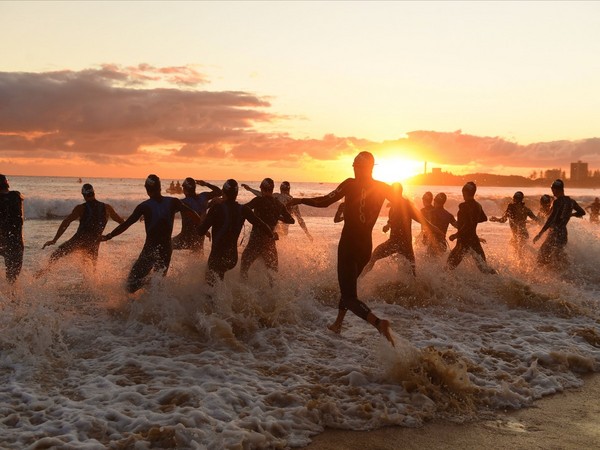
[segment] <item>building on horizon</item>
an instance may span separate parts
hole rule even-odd
[[[571,166],[570,175],[570,180],[578,182],[587,180],[589,176],[588,167],[588,163],[583,162],[579,161],[577,162],[572,162],[570,166]]]
[[[548,180],[553,180],[557,179],[562,178],[562,169],[549,169],[544,172],[544,178]]]

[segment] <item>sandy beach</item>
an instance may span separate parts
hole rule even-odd
[[[461,424],[439,421],[430,422],[418,429],[392,427],[371,431],[359,432],[329,429],[314,438],[313,443],[305,448],[309,450],[358,449],[368,450],[399,449],[452,449],[456,448],[515,449],[587,449],[600,448],[600,374],[585,377],[583,388],[570,390],[540,399],[531,407],[515,411],[500,412],[495,419]]]

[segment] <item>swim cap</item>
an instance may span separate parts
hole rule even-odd
[[[193,178],[189,177],[188,177],[183,181],[182,186],[184,189],[193,190],[191,191],[195,190],[196,184],[195,180]]]
[[[287,181],[283,181],[280,186],[280,190],[286,191],[290,191],[290,183]]]
[[[370,152],[364,151],[358,154],[355,158],[353,162],[353,166],[358,167],[373,167],[375,163],[374,158],[374,157]]]
[[[9,182],[6,176],[1,174],[0,175],[0,189],[8,189],[9,187]]]
[[[230,198],[234,199],[237,197],[239,188],[238,185],[237,181],[234,179],[228,179],[224,184],[222,190],[224,194]]]
[[[145,181],[145,185],[146,189],[153,190],[160,190],[161,186],[161,182],[159,177],[158,176],[154,174],[150,174]]]
[[[513,198],[515,201],[522,202],[524,198],[524,196],[523,192],[519,191],[517,191],[513,196]]]
[[[564,183],[561,179],[557,179],[552,183],[551,188],[552,189],[564,190]]]
[[[437,194],[434,199],[434,203],[442,205],[446,203],[447,198],[446,194],[442,192]]]
[[[476,192],[477,188],[476,184],[472,181],[469,181],[463,186],[462,191],[465,192],[469,193],[473,196]]]
[[[431,201],[433,200],[433,196],[432,192],[428,191],[423,194],[422,199],[424,201]]]
[[[87,183],[82,186],[81,193],[85,196],[95,195],[94,194],[94,189],[92,185],[88,183]]]
[[[270,178],[266,178],[261,182],[260,187],[261,190],[265,190],[267,192],[273,192],[274,188],[274,181]]]
[[[541,204],[548,204],[550,203],[552,199],[549,195],[545,194],[541,196],[540,201]]]

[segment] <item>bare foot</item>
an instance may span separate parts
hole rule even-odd
[[[340,334],[341,332],[341,328],[342,328],[341,324],[335,322],[327,327],[327,328],[337,334]]]
[[[380,333],[381,334],[391,343],[394,348],[395,344],[390,332],[390,324],[388,320],[381,320],[378,327],[377,328]]]

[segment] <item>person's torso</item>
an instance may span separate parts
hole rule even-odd
[[[344,227],[341,235],[359,235],[370,236],[374,225],[378,219],[380,211],[388,191],[385,183],[374,180],[362,180],[350,179],[345,182],[344,191]]]
[[[439,229],[445,235],[448,229],[450,223],[454,222],[454,218],[451,213],[446,210],[442,207],[434,207],[429,214],[429,222]]]
[[[208,200],[206,195],[198,194],[193,197],[186,197],[180,201],[204,218],[207,210]],[[181,221],[182,219],[182,233],[192,233],[196,232],[201,225],[197,223],[187,214],[182,214]]]
[[[0,193],[0,235],[10,238],[17,238],[22,239],[23,215],[23,199],[21,195],[18,191],[10,191],[6,193]]]
[[[214,205],[211,209],[211,213],[214,214],[214,222],[212,226],[212,245],[213,249],[237,246],[237,241],[245,220],[242,211],[243,206],[236,202],[225,202]]]
[[[261,197],[256,197],[247,205],[252,209],[256,216],[268,225],[273,230],[280,218],[283,205],[273,196],[259,196]],[[253,226],[252,234],[258,232],[258,228]],[[260,235],[264,234],[261,230]]]
[[[102,234],[107,223],[106,205],[98,200],[91,200],[86,202],[82,205],[84,210],[84,211],[80,219],[78,228],[76,234],[78,236],[93,239],[98,239]]]
[[[573,201],[570,197],[566,196],[562,196],[555,199],[552,205],[552,210],[554,210],[555,218],[550,228],[555,231],[562,231],[566,232],[566,228],[569,221],[571,217],[573,210]]]
[[[142,203],[146,234],[146,243],[161,244],[170,243],[174,220],[174,216],[176,212],[175,205],[176,198],[163,196],[159,200],[151,198]]]
[[[474,200],[467,200],[459,205],[459,210],[457,216],[458,227],[460,232],[458,240],[478,240],[476,232],[478,223],[486,221],[486,217],[480,204]]]
[[[409,241],[412,237],[412,222],[411,205],[409,200],[403,198],[398,201],[391,204],[389,215],[390,235],[390,239],[396,239],[405,241]]]

